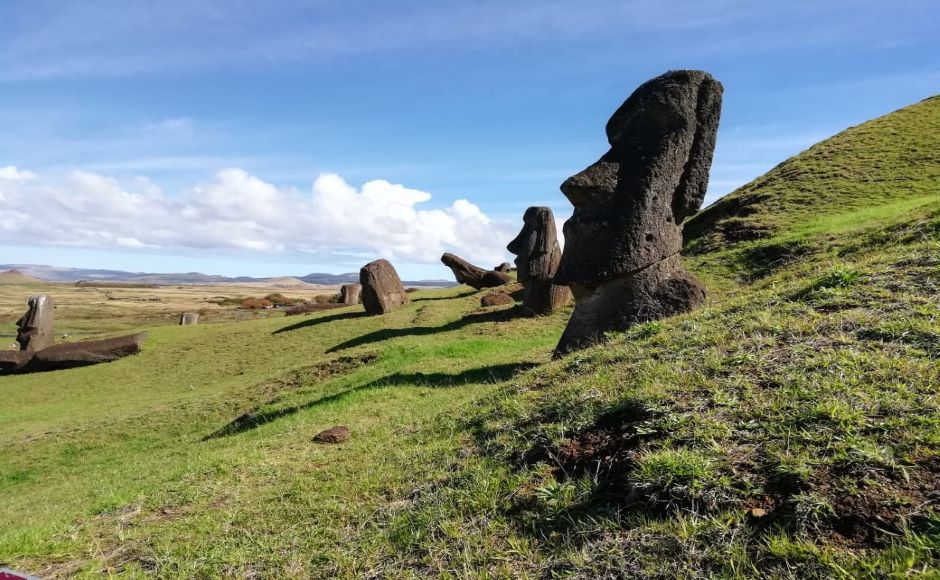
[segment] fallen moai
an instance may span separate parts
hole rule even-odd
[[[507,273],[491,270],[486,270],[474,265],[451,253],[444,253],[441,258],[442,263],[452,270],[458,283],[470,286],[477,290],[484,288],[496,287],[507,283],[511,281],[511,277]]]
[[[361,292],[362,286],[359,284],[345,284],[341,286],[340,297],[340,302],[344,305],[355,305],[361,303]]]
[[[561,190],[576,209],[564,226],[566,244],[554,282],[572,287],[577,304],[555,352],[555,356],[599,342],[606,331],[620,331],[638,323],[688,311],[705,302],[705,288],[682,268],[679,254],[682,243],[681,222],[700,208],[705,195],[719,121],[723,88],[710,74],[701,71],[680,70],[668,72],[641,85],[610,118],[605,129],[611,149],[594,164],[563,182]]]
[[[112,361],[138,352],[147,332],[107,339],[52,345],[53,305],[51,298],[45,295],[31,297],[28,302],[29,309],[17,323],[19,329],[17,339],[22,349],[18,351],[0,351],[0,371],[15,372],[32,372],[63,369]],[[47,342],[48,346],[36,347]]]
[[[395,268],[387,260],[381,259],[369,263],[360,269],[361,300],[366,312],[371,315],[378,315],[387,313],[401,307],[410,301]]]
[[[191,312],[187,312],[182,314],[181,313],[179,324],[184,326],[191,325],[198,325],[199,313]]]
[[[555,221],[551,209],[547,207],[529,207],[524,214],[524,225],[518,236],[508,244],[507,249],[516,256],[517,280],[524,286],[523,309],[526,313],[538,315],[549,314],[557,308],[568,304],[571,299],[571,290],[567,287],[553,283],[553,279],[561,259],[561,249],[558,243]]]

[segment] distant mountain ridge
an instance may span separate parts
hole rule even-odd
[[[82,281],[113,282],[127,282],[162,285],[215,284],[244,284],[278,282],[286,277],[257,278],[244,276],[230,277],[218,275],[209,275],[197,272],[179,273],[160,273],[130,272],[117,270],[73,268],[28,264],[0,264],[0,270],[15,270],[20,274],[46,282],[59,282],[66,283]],[[330,274],[326,273],[312,273],[304,276],[291,277],[306,283],[322,285],[336,285],[359,282],[359,273]],[[442,287],[453,286],[455,282],[447,280],[421,280],[417,281],[403,281],[406,286]]]

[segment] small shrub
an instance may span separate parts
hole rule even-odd
[[[249,297],[245,299],[241,302],[241,308],[250,309],[257,309],[268,308],[273,305],[271,301],[264,298]]]

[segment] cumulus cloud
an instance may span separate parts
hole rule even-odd
[[[36,174],[25,170],[20,170],[15,166],[10,166],[0,167],[0,179],[11,181],[28,181],[36,178]]]
[[[154,182],[142,177],[126,182],[92,172],[76,171],[61,179],[38,176],[11,166],[0,169],[0,242],[139,249],[222,249],[269,253],[303,253],[327,256],[371,256],[425,263],[436,262],[445,250],[485,264],[497,263],[505,258],[505,244],[513,235],[512,226],[493,221],[471,202],[461,198],[445,208],[423,208],[433,197],[429,193],[381,180],[370,181],[357,188],[335,174],[321,174],[308,191],[276,186],[236,167],[219,171],[210,182],[191,187],[180,196],[168,196]]]

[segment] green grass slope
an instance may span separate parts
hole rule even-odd
[[[0,563],[45,577],[316,577],[827,578],[936,576],[940,544],[940,254],[940,199],[934,186],[940,161],[909,163],[937,154],[936,99],[859,126],[785,163],[802,171],[748,185],[731,198],[772,192],[776,204],[690,227],[686,263],[710,285],[709,303],[699,311],[611,335],[608,343],[552,362],[548,357],[571,311],[536,319],[518,318],[505,309],[480,310],[479,295],[464,288],[420,293],[407,308],[382,317],[365,317],[351,309],[293,318],[153,329],[141,355],[105,365],[36,375],[0,377]],[[321,445],[310,440],[319,430],[339,424],[350,426],[353,438],[340,446]],[[722,219],[747,219],[764,226],[760,237],[727,238]],[[903,149],[877,172],[872,161]],[[869,170],[854,182],[849,166]],[[817,154],[825,150],[837,173]]]
[[[815,229],[828,231],[857,226],[859,221],[870,217],[865,211],[878,206],[891,206],[897,212],[907,211],[928,197],[940,194],[940,95],[844,131],[783,162],[766,174],[723,198],[689,220],[685,225],[687,252],[716,251],[729,244]],[[842,220],[832,218],[841,214]]]

